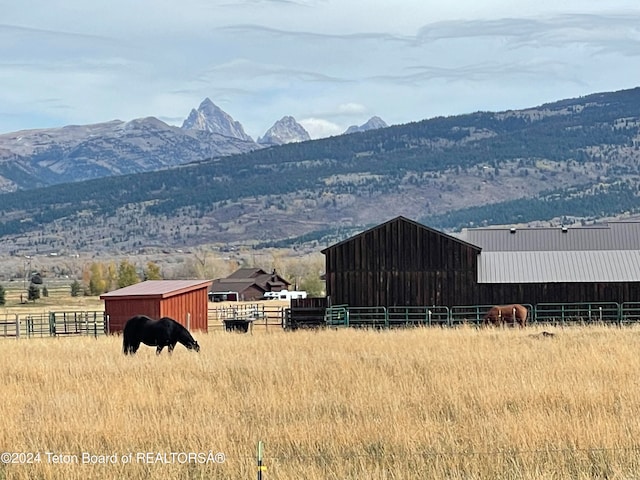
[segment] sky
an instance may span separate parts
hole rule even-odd
[[[527,108],[562,99],[640,86],[640,2],[636,0],[458,0],[449,2],[426,0],[112,0],[0,0],[0,133],[141,118],[152,116],[177,127],[207,97],[244,126],[255,140],[283,116],[291,115],[315,138],[340,134],[351,125],[360,125],[376,114],[391,125],[466,113]]]

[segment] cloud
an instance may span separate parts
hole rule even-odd
[[[354,114],[359,115],[365,113],[367,110],[364,105],[358,103],[350,102],[351,103],[346,103],[338,105],[337,111],[343,114],[350,115]]]
[[[369,32],[347,33],[340,34],[311,31],[300,31],[279,29],[267,27],[260,25],[242,24],[225,27],[220,29],[222,31],[227,31],[237,35],[257,35],[281,38],[298,41],[307,41],[311,42],[320,41],[350,42],[359,41],[378,42],[382,41],[389,42],[396,42],[402,44],[406,44],[412,41],[411,35],[406,37],[383,32]]]
[[[199,76],[202,81],[207,81],[212,78],[218,77],[222,75],[230,77],[245,79],[255,84],[256,78],[272,78],[277,81],[281,81],[285,80],[292,81],[318,82],[329,83],[339,83],[349,81],[342,78],[325,74],[317,71],[289,67],[284,65],[270,64],[254,61],[242,58],[239,58],[232,61],[212,66],[203,71]]]
[[[184,0],[178,3],[169,0],[101,2],[25,0],[21,2],[5,2],[0,33],[0,103],[5,114],[0,117],[0,131],[100,122],[116,118],[125,120],[152,115],[178,124],[207,96],[241,123],[253,138],[263,134],[278,119],[288,114],[306,122],[313,137],[342,133],[349,124],[361,124],[376,114],[392,125],[435,116],[532,106],[557,99],[636,86],[640,71],[640,11],[636,1],[583,2],[578,0],[525,2],[486,1],[481,3],[465,0],[444,4],[430,0],[370,1],[365,5],[349,0]]]
[[[317,118],[305,118],[297,121],[306,129],[312,139],[322,138],[332,136],[343,134],[344,129],[332,122],[325,119]]]

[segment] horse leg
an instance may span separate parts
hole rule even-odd
[[[158,345],[156,351],[156,355],[160,355],[164,347],[164,345]]]
[[[175,347],[176,343],[177,342],[173,342],[168,344],[168,351],[169,355],[171,355]]]

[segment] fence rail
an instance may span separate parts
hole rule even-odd
[[[479,326],[483,324],[484,317],[494,305],[432,306],[353,307],[345,305],[336,305],[325,308],[311,307],[307,308],[299,307],[288,309],[285,313],[287,320],[282,324],[286,328],[317,327],[321,326],[336,327],[349,327],[388,328],[410,326],[429,326],[454,327],[462,325],[470,325]],[[555,303],[523,304],[528,310],[528,324],[568,325],[603,324],[618,325],[640,323],[640,302],[627,302],[619,304],[614,302],[586,302],[582,303]]]
[[[243,304],[230,307],[208,309],[208,331],[224,330],[248,332],[255,327],[293,330],[301,328],[338,327],[383,328],[422,326],[456,327],[464,324],[480,326],[491,305],[435,306],[351,307],[347,305],[336,305],[329,307],[295,307],[289,308],[259,304]],[[26,315],[8,314],[0,315],[0,338],[82,336],[94,336],[105,335],[108,331],[108,318],[103,311],[67,312],[62,311]],[[619,326],[640,323],[640,302],[587,302],[558,304],[544,303],[525,305],[529,311],[529,325],[572,325],[601,324]]]
[[[20,316],[16,314],[12,315],[4,315],[0,320],[0,337],[13,337],[18,338],[74,336],[94,336],[105,335],[108,331],[108,319],[104,312],[98,311],[90,311],[80,312],[74,311],[72,312],[52,312]]]
[[[251,330],[255,326],[263,327],[266,329],[277,327],[282,328],[285,316],[284,307],[259,304],[239,304],[234,306],[213,308],[208,310],[208,330],[211,331],[222,329],[229,331],[237,331],[246,332]]]

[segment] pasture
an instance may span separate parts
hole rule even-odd
[[[27,454],[13,459],[19,463],[31,459],[29,464],[0,464],[0,479],[69,479],[102,478],[155,479],[177,478],[256,479],[256,444],[264,441],[264,479],[483,479],[638,478],[640,474],[640,329],[594,327],[553,328],[554,337],[543,337],[537,329],[424,328],[377,331],[353,329],[285,332],[279,330],[257,331],[252,335],[221,332],[194,335],[202,350],[197,354],[177,345],[171,358],[143,345],[134,357],[122,355],[121,336],[0,340],[1,451]]]

